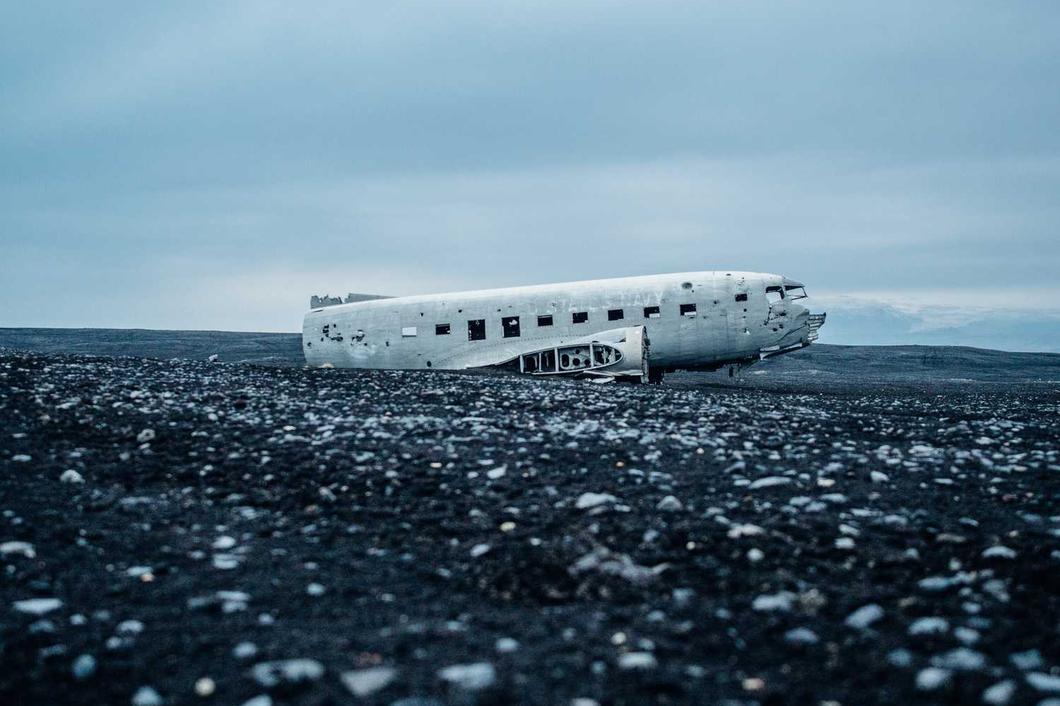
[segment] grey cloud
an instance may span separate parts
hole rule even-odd
[[[917,291],[985,285],[1010,291],[1053,285],[1059,260],[1060,96],[1053,85],[1060,62],[1060,16],[1049,3],[642,3],[390,3],[374,7],[249,2],[165,7],[135,4],[44,10],[14,3],[0,10],[0,307],[6,324],[106,324],[296,329],[309,287],[359,290],[358,280],[395,293],[716,267],[787,272],[827,291]],[[205,302],[242,301],[239,307],[211,310]]]

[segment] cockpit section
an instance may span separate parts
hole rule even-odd
[[[805,290],[805,286],[799,282],[785,278],[783,282],[782,290],[784,297],[792,301],[807,298],[808,296]]]

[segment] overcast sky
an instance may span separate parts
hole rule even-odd
[[[1060,6],[1055,2],[643,2],[489,2],[3,3],[0,7],[0,325],[299,330],[309,294],[359,292],[399,294],[701,269],[776,271],[806,282],[821,306],[862,325],[831,328],[836,342],[874,342],[871,323],[877,309],[909,320],[887,342],[917,342],[919,332],[976,328],[1009,336],[996,347],[1060,349]],[[1012,325],[1045,333],[1036,341],[1011,339]]]

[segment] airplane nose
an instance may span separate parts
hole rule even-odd
[[[807,345],[817,340],[819,330],[825,320],[825,314],[813,314],[805,307],[794,305],[790,309],[787,317],[788,325],[779,342],[779,348],[799,347]]]

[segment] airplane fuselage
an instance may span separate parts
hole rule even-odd
[[[653,370],[713,369],[729,363],[748,362],[809,344],[817,335],[808,310],[794,301],[804,295],[801,284],[773,274],[717,271],[703,271],[417,296],[386,298],[314,308],[304,316],[303,349],[308,365],[359,368],[412,369],[462,369],[497,365],[532,350],[587,340],[602,332],[641,326],[650,344],[650,365]]]

